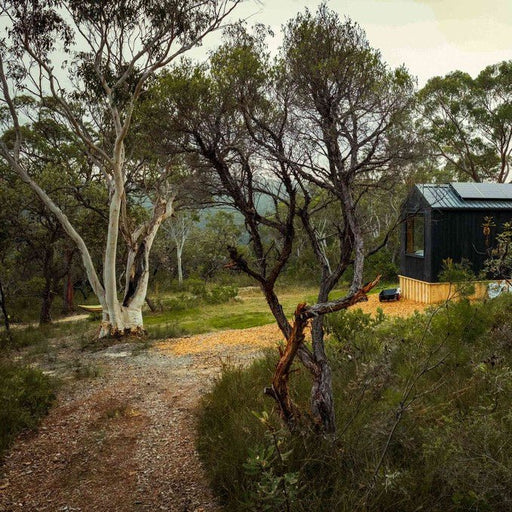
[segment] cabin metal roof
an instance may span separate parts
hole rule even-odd
[[[430,207],[438,209],[449,210],[469,210],[476,209],[480,210],[501,209],[512,210],[512,197],[509,199],[491,199],[487,198],[477,199],[465,199],[458,194],[456,189],[461,187],[455,187],[450,184],[417,184],[415,187],[423,197]],[[509,188],[509,183],[502,186]],[[500,188],[499,183],[493,186]],[[456,185],[467,185],[462,183]]]

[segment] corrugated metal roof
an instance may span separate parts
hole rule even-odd
[[[431,207],[441,209],[512,209],[512,199],[462,199],[450,184],[417,184],[416,187],[420,193]]]

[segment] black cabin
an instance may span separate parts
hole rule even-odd
[[[438,277],[443,265],[443,260],[450,258],[455,262],[459,262],[464,258],[471,263],[473,271],[478,274],[487,258],[495,240],[496,234],[502,231],[503,223],[512,221],[512,184],[476,183],[453,183],[440,185],[426,184],[418,184],[412,189],[403,206],[402,216],[400,272],[403,276],[432,283],[438,282]]]

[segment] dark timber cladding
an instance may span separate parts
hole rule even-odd
[[[402,211],[403,219],[401,235],[401,275],[426,282],[438,282],[438,277],[445,259],[450,258],[455,262],[459,262],[464,258],[470,262],[475,273],[481,270],[495,242],[495,237],[503,228],[503,223],[512,221],[512,184],[476,183],[452,183],[439,185],[423,184],[417,185],[412,189],[405,202]]]

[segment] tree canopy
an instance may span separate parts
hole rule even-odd
[[[492,181],[503,183],[509,181],[512,149],[512,60],[488,66],[474,79],[466,73],[459,71],[452,72],[444,77],[433,77],[419,93],[420,126],[433,154],[440,166],[445,166],[455,180]]]

